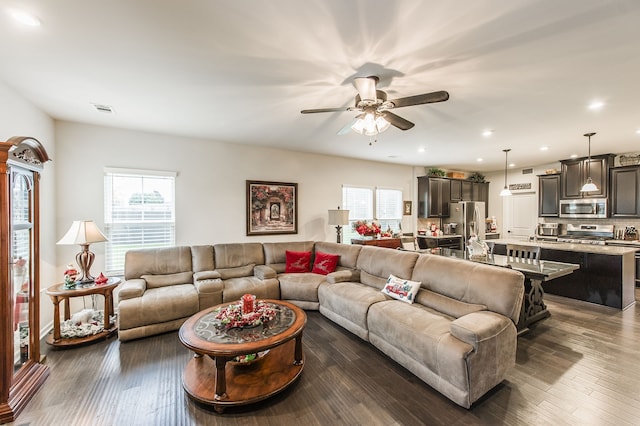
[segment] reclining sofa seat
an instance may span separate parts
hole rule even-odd
[[[214,244],[215,271],[218,273],[222,281],[222,302],[229,302],[240,299],[243,294],[250,293],[261,299],[280,299],[280,293],[279,284],[276,278],[265,277],[264,271],[264,253],[262,243],[229,243],[225,244]]]
[[[266,273],[268,277],[277,278],[280,286],[280,299],[293,303],[303,309],[310,310],[319,310],[318,291],[319,286],[325,281],[334,282],[341,279],[352,280],[357,273],[355,269],[357,259],[361,246],[354,246],[328,242],[321,242],[306,241],[302,242],[285,242],[263,243],[265,258],[265,264],[269,268]],[[314,262],[316,252],[340,255],[335,272],[324,275],[311,272],[293,273],[286,273],[286,251],[305,252],[312,252],[311,266]]]
[[[131,340],[178,329],[184,321],[200,309],[199,296],[193,281],[191,248],[187,246],[169,247],[170,248],[129,250],[125,256],[125,280],[118,290],[118,301],[119,319],[118,336],[121,341]]]

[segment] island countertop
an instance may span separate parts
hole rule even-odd
[[[629,253],[633,253],[639,250],[639,248],[609,245],[599,245],[589,244],[569,243],[550,241],[535,241],[521,240],[514,238],[508,238],[504,239],[490,240],[496,244],[504,244],[502,245],[512,244],[539,247],[546,249],[598,254],[611,255],[624,255]]]

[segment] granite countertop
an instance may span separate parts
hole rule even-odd
[[[462,238],[462,235],[456,234],[448,234],[450,235],[444,234],[440,236],[424,235],[422,235],[418,234],[417,237],[424,238],[438,239],[451,238]]]
[[[556,242],[550,241],[530,241],[512,238],[508,239],[502,239],[490,240],[497,244],[513,244],[529,246],[538,246],[544,249],[558,250],[610,255],[623,255],[629,253],[633,253],[640,249],[640,244],[638,244],[637,248],[612,245],[573,244],[573,243]]]
[[[635,247],[640,249],[640,241],[636,240],[631,241],[625,240],[607,240],[606,243],[608,245],[622,246],[631,247]]]

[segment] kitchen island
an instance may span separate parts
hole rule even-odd
[[[581,268],[572,274],[543,283],[544,292],[620,309],[624,309],[635,303],[635,257],[636,248],[605,245],[578,244],[546,241],[527,241],[514,239],[491,240],[495,243],[494,254],[506,254],[506,245],[511,244],[536,246],[541,248],[540,259],[545,260],[579,264]]]

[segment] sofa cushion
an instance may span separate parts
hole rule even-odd
[[[141,297],[119,301],[119,327],[122,329],[129,329],[154,324],[166,322],[191,316],[199,311],[199,304],[198,295],[194,285],[190,284],[176,285],[147,289]]]
[[[356,269],[357,259],[363,245],[355,245],[341,244],[333,242],[317,242],[315,245],[315,251],[320,252],[340,255],[340,257],[338,265],[347,268]]]
[[[149,249],[136,249],[128,250],[125,255],[125,280],[139,278],[143,275],[157,275],[172,274],[181,272],[192,271],[192,257],[191,248],[187,246],[172,247]]]
[[[224,281],[223,284],[224,288],[222,293],[223,297],[223,302],[229,302],[239,300],[241,296],[247,293],[255,295],[259,299],[269,298],[273,297],[267,285],[265,285],[265,281],[253,276],[245,276],[243,277],[231,278]],[[273,281],[277,288],[277,280],[273,279]]]
[[[292,300],[318,302],[318,288],[321,283],[325,281],[326,276],[308,272],[307,273],[279,274],[278,279],[280,286],[280,292],[282,300]]]
[[[379,291],[369,286],[360,283],[348,282],[340,282],[340,283],[321,285],[318,289],[318,296],[320,304],[322,307],[321,311],[326,310],[330,311],[338,315],[352,323],[361,329],[367,330],[367,322],[366,318],[370,305],[387,300],[385,296]]]
[[[399,278],[393,275],[390,275],[385,286],[381,291],[383,293],[395,299],[411,304],[413,303],[422,283]]]
[[[181,273],[167,274],[158,275],[146,274],[140,277],[145,280],[147,289],[182,284],[192,283],[193,279],[193,274],[190,272],[179,272]]]
[[[234,278],[244,277],[253,275],[253,270],[256,264],[250,264],[231,268],[220,268],[216,270],[220,275],[223,280]]]
[[[314,241],[292,241],[290,242],[266,242],[262,244],[263,246],[265,260],[265,264],[269,265],[278,264],[282,264],[284,268],[286,261],[286,250],[292,251],[305,252],[314,250]],[[280,272],[284,272],[284,269],[277,271]]]
[[[468,303],[439,294],[423,288],[416,296],[416,302],[420,304],[444,313],[455,318],[459,318],[470,313],[482,311],[486,311],[487,309],[486,305]]]
[[[305,252],[292,251],[286,250],[286,262],[285,273],[294,273],[311,272],[311,251]]]
[[[341,255],[338,255],[316,251],[315,256],[312,272],[318,274],[326,275],[330,273],[335,271]]]
[[[385,286],[387,278],[392,274],[402,278],[411,279],[412,271],[418,257],[418,253],[371,246],[363,246],[357,260],[357,268],[361,270],[360,277],[360,281],[365,284],[380,290]],[[418,279],[412,279],[415,281],[422,281]]]
[[[261,243],[227,243],[223,244],[214,244],[214,262],[216,269],[220,269],[233,268],[243,266],[250,264],[264,264],[264,253]]]

